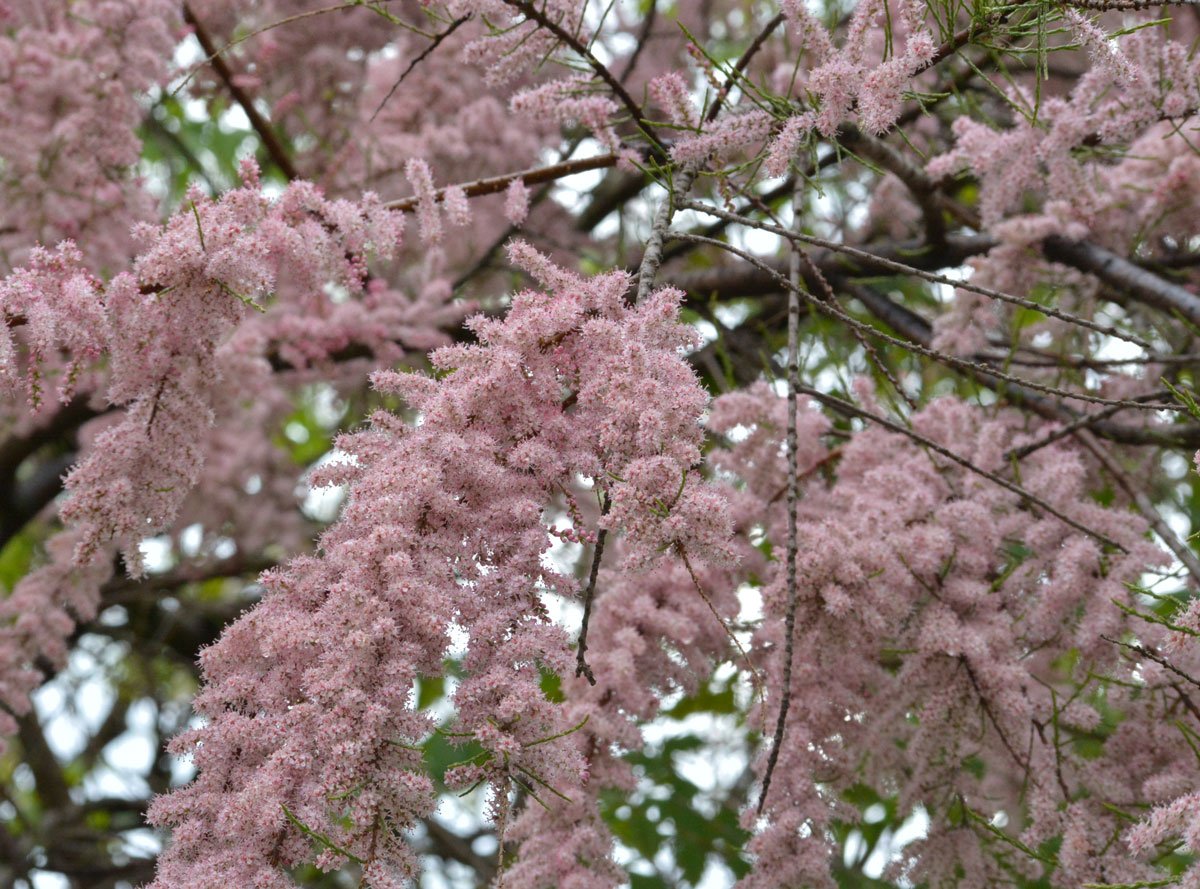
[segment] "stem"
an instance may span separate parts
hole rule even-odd
[[[615,166],[619,158],[612,154],[565,161],[547,166],[480,179],[459,185],[468,198],[502,192],[515,180],[519,179],[526,185],[540,184],[588,171]],[[411,212],[415,210],[419,202],[415,196],[389,202],[384,206],[388,209],[403,212]],[[443,200],[446,189],[442,188],[434,193],[434,202]]]
[[[686,198],[698,174],[698,166],[689,163],[681,169],[677,179],[672,178],[667,194],[658,208],[652,230],[645,249],[638,273],[638,287],[636,301],[641,302],[653,288],[655,278],[663,260],[663,248],[666,232],[670,225],[676,208],[675,199],[677,194],[682,199]]]
[[[635,126],[647,136],[654,146],[660,143],[652,127],[646,120],[640,106],[629,93],[624,86],[600,60],[587,47],[555,21],[551,20],[544,10],[538,10],[529,0],[504,0],[508,5],[522,13],[525,17],[547,31],[580,56],[592,70],[608,87],[630,115]]]
[[[802,384],[799,391],[841,413],[875,423],[891,431],[908,437],[925,448],[946,458],[1018,496],[1028,506],[1042,510],[1072,528],[1121,553],[1129,552],[1124,546],[1102,533],[1086,526],[1064,514],[1046,501],[1014,483],[978,466],[968,459],[907,428],[884,417],[863,409],[849,402]]]
[[[596,679],[586,659],[587,637],[599,570],[607,536],[607,528],[601,528],[598,532],[589,574],[589,578],[584,597],[584,610],[577,650],[576,676],[584,676],[591,686],[596,684]],[[611,502],[606,496],[601,507],[601,517],[607,515]]]
[[[799,351],[798,346],[800,307],[799,291],[801,284],[801,247],[793,242],[790,259],[789,278],[792,285],[788,293],[787,358],[787,382],[788,394],[786,450],[787,464],[787,561],[786,569],[787,599],[785,623],[785,643],[781,702],[757,811],[762,813],[784,738],[790,700],[798,587],[796,565],[798,554],[797,516],[798,490],[797,457],[797,403],[799,384]],[[798,179],[793,194],[793,226],[800,227],[801,187]]]
[[[729,94],[739,78],[743,75],[750,62],[767,40],[783,22],[785,17],[783,13],[779,13],[767,22],[735,64],[733,69],[717,94],[705,117],[705,122],[712,122],[716,118]]]
[[[1200,562],[1187,543],[1172,530],[1151,499],[1122,468],[1118,462],[1095,438],[1088,430],[1080,428],[1074,435],[1099,461],[1122,489],[1126,492],[1157,534],[1183,564],[1194,583],[1200,584]]]
[[[452,35],[457,29],[471,18],[474,13],[468,13],[453,21],[444,31],[440,32],[426,48],[410,62],[371,115],[368,124],[372,123],[407,77],[413,71],[417,65],[432,54],[442,42]]]
[[[267,154],[288,180],[296,180],[299,175],[285,147],[270,124],[257,109],[252,99],[236,82],[232,71],[206,31],[186,2],[183,8],[185,22],[192,26],[195,35],[211,62],[213,68],[231,95],[243,110],[262,142]]]

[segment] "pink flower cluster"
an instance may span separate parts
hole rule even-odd
[[[710,158],[725,162],[740,152],[758,153],[766,141],[765,172],[770,176],[781,176],[801,146],[812,133],[831,138],[843,124],[853,121],[870,134],[885,134],[899,118],[904,92],[929,65],[937,50],[937,41],[925,22],[926,8],[919,0],[903,0],[893,11],[881,0],[864,0],[854,8],[842,47],[835,49],[830,33],[801,1],[780,4],[795,44],[794,53],[779,61],[775,87],[785,95],[797,90],[808,109],[785,117],[780,127],[778,111],[764,109],[761,102],[748,108],[734,107],[701,128],[690,117],[681,75],[671,71],[652,82],[651,93],[676,125],[700,130],[682,137],[671,150],[675,160],[697,163]],[[891,16],[886,31],[883,21],[885,15]]]
[[[25,323],[0,327],[0,382],[24,389],[35,402],[52,379],[61,400],[71,398],[78,377],[88,375],[91,402],[106,413],[65,484],[69,496],[58,512],[66,527],[50,550],[51,562],[27,575],[0,607],[0,682],[6,704],[19,712],[27,706],[28,675],[32,663],[43,656],[58,664],[74,618],[94,617],[101,585],[111,574],[114,551],[120,550],[131,574],[141,571],[140,540],[170,528],[200,477],[207,455],[222,451],[211,427],[219,409],[225,422],[246,416],[245,398],[257,393],[276,412],[288,406],[274,395],[271,360],[304,366],[356,341],[394,357],[406,339],[423,349],[436,342],[398,295],[367,283],[367,257],[389,257],[398,245],[403,219],[369,195],[358,203],[326,200],[309,184],[293,183],[274,201],[264,195],[252,165],[245,166],[246,184],[215,201],[193,192],[188,206],[162,227],[146,226],[139,233],[147,245],[131,269],[104,283],[84,270],[79,253],[68,243],[54,253],[36,250],[29,265],[0,284],[0,311]],[[339,289],[356,299],[334,302],[329,295]],[[230,397],[229,380],[239,381],[241,397]]]
[[[1043,195],[1046,202],[1075,216],[1065,221],[1104,225],[1105,209],[1137,194],[1129,172],[1136,169],[1140,151],[1130,151],[1130,158],[1111,172],[1079,149],[1091,145],[1113,145],[1136,140],[1163,120],[1179,116],[1200,105],[1200,62],[1163,29],[1143,28],[1115,43],[1082,15],[1072,12],[1067,18],[1089,50],[1093,65],[1075,83],[1068,97],[1047,97],[1033,114],[1034,98],[1023,84],[1012,89],[1009,98],[1021,112],[1014,125],[1001,132],[964,114],[954,121],[956,143],[952,149],[932,159],[926,169],[934,177],[947,176],[964,169],[972,170],[981,182],[980,205],[983,225],[992,226],[1018,207],[1023,196],[1030,191]],[[1171,132],[1161,129],[1156,136],[1161,140]]]
[[[1012,293],[1029,293],[1050,279],[1061,286],[1060,306],[1090,319],[1102,290],[1092,278],[1050,263],[1041,255],[1040,244],[1049,235],[1088,240],[1124,255],[1133,243],[1149,257],[1190,240],[1198,223],[1195,202],[1188,199],[1200,177],[1200,163],[1189,135],[1171,120],[1200,107],[1200,63],[1183,39],[1174,39],[1168,29],[1144,28],[1110,39],[1096,22],[1072,11],[1066,20],[1093,64],[1074,81],[1069,94],[1035,97],[1032,83],[1019,80],[1005,90],[1007,101],[1018,111],[1012,124],[1001,129],[963,113],[953,121],[954,145],[929,161],[926,170],[936,180],[968,171],[978,183],[981,224],[1000,242],[988,255],[972,259],[973,281]],[[1069,325],[1048,321],[1013,329],[1011,308],[960,289],[952,310],[937,319],[937,347],[967,355],[1001,339],[1009,342],[1016,335],[1026,342],[1045,331],[1061,343],[1079,333]],[[1125,384],[1145,392],[1155,381],[1154,367],[1140,380],[1123,379]]]
[[[72,3],[45,3],[38,0],[9,0],[0,9],[0,143],[3,147],[3,169],[0,173],[0,265],[11,268],[25,261],[30,244],[72,238],[79,244],[87,266],[94,269],[125,259],[130,252],[129,225],[153,214],[153,203],[130,171],[140,156],[141,145],[135,133],[144,112],[138,96],[164,80],[180,23],[179,4],[167,0],[84,0]]]
[[[1111,809],[1143,798],[1169,761],[1184,767],[1191,752],[1161,738],[1139,687],[1141,677],[1110,640],[1132,630],[1152,645],[1150,627],[1133,624],[1112,601],[1135,607],[1138,601],[1126,586],[1163,556],[1145,537],[1145,522],[1130,512],[1100,507],[1087,494],[1085,465],[1068,447],[1048,447],[1023,461],[1022,485],[1058,510],[1119,542],[1125,551],[1112,551],[1051,516],[1024,505],[1019,497],[892,432],[868,427],[833,454],[820,444],[827,423],[810,408],[801,411],[797,468],[802,480],[795,650],[791,688],[781,689],[786,588],[782,561],[770,562],[762,588],[766,618],[752,653],[767,670],[770,714],[790,695],[787,730],[762,814],[750,846],[757,863],[746,887],[833,886],[827,832],[833,820],[858,817],[838,796],[861,783],[897,800],[901,813],[922,805],[931,820],[927,833],[892,870],[933,886],[993,887],[1015,872],[1034,878],[1042,863],[996,846],[997,838],[979,825],[1003,812],[1021,844],[1036,849],[1053,836],[1065,837],[1049,879],[1058,887],[1087,882],[1130,882],[1151,878],[1153,871],[1111,840],[1127,826]],[[740,434],[716,463],[742,478],[769,540],[783,539],[785,463],[780,457],[786,402],[762,388],[718,399],[709,424],[717,431]],[[913,416],[913,430],[988,470],[1003,471],[1005,451],[1024,438],[1016,415],[987,419],[967,404],[943,399]],[[1113,708],[1130,716],[1109,737],[1102,756],[1083,755],[1070,740],[1099,729]],[[821,467],[835,460],[836,481],[826,481]]]
[[[432,354],[440,379],[389,371],[375,374],[376,388],[402,396],[418,422],[379,412],[370,429],[338,440],[350,461],[327,466],[317,483],[350,483],[349,499],[337,523],[321,537],[319,557],[303,557],[264,577],[265,598],[202,656],[206,685],[195,705],[208,724],[174,741],[175,752],[191,752],[200,774],[193,784],[158,800],[150,811],[154,822],[176,828],[155,886],[288,885],[282,869],[313,857],[313,836],[322,837],[318,865],[329,869],[354,858],[364,862],[369,886],[397,886],[415,865],[399,834],[433,809],[433,790],[422,769],[420,745],[434,727],[428,714],[413,710],[411,690],[418,676],[440,673],[453,626],[467,632],[466,674],[455,691],[456,731],[481,743],[483,753],[446,776],[460,786],[489,783],[495,812],[502,817],[513,786],[553,787],[554,798],[586,796],[589,771],[577,712],[552,702],[542,693],[542,670],[570,676],[575,665],[566,633],[547,618],[546,596],[576,596],[576,580],[548,569],[544,558],[553,539],[543,515],[581,476],[591,480],[591,493],[613,504],[600,524],[621,537],[628,564],[666,564],[687,552],[701,565],[732,557],[720,497],[696,476],[706,395],[679,353],[694,334],[676,318],[680,293],[661,289],[639,306],[625,303],[629,277],[619,271],[587,280],[561,270],[521,244],[509,254],[548,289],[517,294],[505,319],[471,319],[479,344],[447,347]],[[606,841],[579,835],[581,847],[606,851]]]

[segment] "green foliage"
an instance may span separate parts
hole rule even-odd
[[[32,530],[27,530],[14,536],[0,551],[0,585],[7,591],[11,591],[15,585],[31,568],[38,541]]]
[[[711,751],[710,743],[687,728],[695,716],[741,721],[741,707],[733,678],[714,681],[692,695],[683,697],[662,713],[663,728],[671,735],[666,740],[625,756],[639,778],[639,788],[632,796],[616,790],[605,793],[601,798],[602,814],[617,840],[636,853],[645,870],[666,850],[675,863],[675,874],[638,874],[639,867],[633,868],[632,885],[656,889],[696,884],[710,862],[721,864],[738,877],[746,874],[749,865],[742,851],[749,835],[741,826],[738,811],[742,803],[736,786],[726,794],[708,792],[684,775],[684,760],[701,751]]]
[[[151,108],[138,132],[143,144],[143,161],[151,166],[157,180],[165,184],[164,206],[178,206],[191,183],[201,184],[209,194],[217,194],[227,190],[239,181],[238,164],[243,157],[254,154],[260,140],[251,129],[236,125],[237,119],[230,116],[228,105],[214,98],[202,113],[194,110],[175,96],[163,94]],[[265,178],[272,178],[271,169],[264,164]]]
[[[283,431],[275,437],[276,445],[288,453],[297,465],[306,466],[310,465],[332,449],[333,441],[331,433],[316,417],[311,404],[304,404],[288,417],[284,424]]]

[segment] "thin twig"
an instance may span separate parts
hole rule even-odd
[[[747,651],[728,624],[716,609],[710,597],[704,590],[685,550],[679,549],[680,556],[698,594],[735,646],[751,674],[752,684],[759,693],[761,702],[765,683]]]
[[[568,177],[580,173],[613,166],[620,160],[614,153],[592,157],[565,161],[547,166],[480,179],[458,185],[468,198],[503,192],[514,180],[520,180],[527,185],[535,185]],[[420,200],[414,196],[385,203],[386,208],[402,212],[414,212]],[[447,189],[442,187],[433,194],[433,201],[438,202],[443,200]]]
[[[175,83],[169,95],[173,97],[179,94],[193,78],[199,70],[212,61],[216,56],[227,53],[234,47],[261,34],[280,27],[327,14],[362,7],[362,0],[349,0],[349,2],[309,10],[279,19],[245,33],[231,40],[218,50],[210,53],[190,67],[182,79]],[[433,37],[411,26],[406,26],[409,30],[427,37]],[[379,12],[375,8],[371,12]]]
[[[780,705],[770,752],[758,804],[758,813],[762,813],[783,742],[790,701],[798,588],[796,564],[798,552],[797,509],[798,504],[797,441],[798,412],[797,405],[799,382],[799,331],[801,272],[801,247],[792,243],[789,277],[792,286],[788,293],[787,352],[787,384],[788,394],[786,448],[787,466],[787,515],[786,570],[787,600],[785,622],[784,658]],[[794,225],[801,224],[802,190],[798,180],[793,192]]]
[[[651,2],[648,10],[644,18],[633,50],[619,76],[620,81],[625,81],[635,69],[643,51],[648,43],[657,17],[658,2]]]
[[[865,331],[851,326],[851,331],[856,340],[862,347],[867,357],[885,378],[894,390],[904,401],[911,410],[917,410],[917,403],[907,392],[870,341]],[[818,283],[822,296],[831,304],[836,304],[836,295],[824,275],[808,254],[797,245],[793,245],[794,252],[798,253],[808,273]],[[796,288],[792,295],[798,295],[800,285],[798,276],[791,276]]]
[[[1181,539],[1169,526],[1150,497],[1144,492],[1087,429],[1079,429],[1074,436],[1095,456],[1117,483],[1131,498],[1141,513],[1149,522],[1154,530],[1185,567],[1195,583],[1200,585],[1200,561],[1185,541]]]
[[[372,114],[368,123],[372,123],[403,82],[419,63],[431,55],[441,43],[454,33],[460,26],[472,18],[473,13],[468,13],[453,21],[444,31],[437,34],[433,41],[418,55],[413,59],[393,85]]]
[[[1161,666],[1165,669],[1179,676],[1191,685],[1200,688],[1200,682],[1196,679],[1172,663],[1166,658],[1137,643],[1130,643],[1102,634],[1100,638],[1110,643],[1127,649]]]
[[[550,33],[581,57],[593,71],[610,89],[632,118],[634,124],[655,144],[660,144],[652,127],[646,120],[642,109],[612,72],[577,38],[527,0],[504,0],[508,5],[522,13],[525,17]]]
[[[1030,773],[1030,763],[1022,759],[1012,744],[997,718],[983,692],[977,677],[971,665],[965,656],[959,656],[959,661],[964,666],[971,684],[980,702],[982,709],[995,729],[1003,745],[1017,764],[1033,782],[1036,787],[1039,783],[1036,777]]]
[[[927,271],[857,248],[831,240],[787,229],[727,211],[703,202],[681,199],[680,206],[720,218],[732,223],[737,223],[775,234],[785,239],[803,242],[862,260],[872,266],[942,284],[1016,305],[1099,333],[1126,341],[1147,351],[1154,351],[1153,346],[1145,340],[1123,332],[1109,325],[1100,324],[1018,296],[967,281],[954,279],[932,272]]]
[[[607,536],[607,528],[601,528],[598,532],[592,558],[587,586],[584,595],[584,609],[577,649],[576,677],[583,675],[593,687],[597,682],[586,658],[588,631],[599,571]],[[601,506],[601,517],[607,515],[612,501],[604,495]]]
[[[206,30],[196,17],[189,4],[185,3],[183,9],[185,22],[192,26],[195,35],[221,81],[246,115],[272,161],[289,180],[298,179],[298,173],[286,149],[271,125],[258,110],[250,96],[237,84],[234,74]]]
[[[917,354],[928,357],[948,366],[971,373],[983,374],[1022,388],[1055,396],[1089,403],[1147,410],[1184,411],[1186,407],[1169,403],[1156,403],[1146,404],[1132,400],[1104,398],[1047,385],[1006,373],[992,366],[961,358],[914,341],[893,336],[859,322],[834,303],[811,299],[808,294],[800,291],[818,311],[852,328],[856,327],[869,335]],[[787,279],[759,258],[728,243],[697,235],[673,233],[674,238],[708,244],[736,255],[771,276],[785,291],[792,289]],[[686,207],[691,202],[683,202]]]
[[[1041,498],[1020,486],[976,465],[969,460],[910,429],[885,417],[880,416],[851,403],[801,383],[797,390],[844,414],[873,422],[889,430],[908,437],[919,444],[1017,495],[1021,500],[1053,516],[1072,528],[1122,553],[1129,552],[1125,547],[1098,531],[1091,529],[1066,515]]]
[[[738,79],[740,79],[752,59],[784,20],[784,13],[779,13],[769,20],[764,26],[735,64],[731,72],[717,94],[705,117],[705,122],[712,122],[716,118],[729,94]]]
[[[1084,415],[1037,440],[1021,447],[1011,449],[1005,453],[1005,459],[1010,461],[1014,459],[1020,460],[1041,449],[1084,428],[1110,417],[1123,409],[1119,406],[1109,406],[1093,413]],[[1140,397],[1147,400],[1164,398],[1163,393],[1156,392]]]

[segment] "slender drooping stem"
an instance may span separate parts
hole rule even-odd
[[[635,125],[656,145],[660,144],[653,127],[646,119],[642,109],[618,78],[593,53],[589,47],[576,36],[563,28],[559,22],[550,17],[544,9],[540,9],[528,0],[504,0],[508,5],[522,13],[526,18],[548,32],[577,54],[610,89],[615,99],[623,106]]]
[[[789,275],[787,345],[787,379],[788,397],[786,447],[787,469],[787,519],[786,570],[787,602],[786,606],[783,675],[779,711],[758,806],[759,813],[763,812],[772,776],[784,738],[790,699],[798,584],[796,563],[798,554],[797,514],[798,492],[797,455],[797,403],[799,384],[799,332],[801,272],[801,246],[792,242]],[[798,178],[793,194],[793,225],[799,227],[802,214],[802,187]]]
[[[583,675],[593,687],[596,683],[594,675],[586,659],[587,637],[599,570],[607,537],[607,528],[601,528],[598,532],[594,549],[587,586],[584,595],[584,609],[577,649],[576,677]],[[604,496],[601,507],[601,518],[609,512],[610,500]]]
[[[373,112],[368,122],[372,123],[407,77],[423,60],[427,58],[448,38],[462,25],[472,18],[473,13],[468,13],[456,19],[443,31],[437,34],[428,46],[411,61]]]
[[[1075,431],[1075,438],[1096,457],[1122,489],[1126,492],[1154,530],[1185,567],[1193,582],[1200,585],[1200,561],[1187,543],[1173,531],[1153,501],[1130,475],[1122,469],[1120,464],[1087,429],[1082,428]]]

